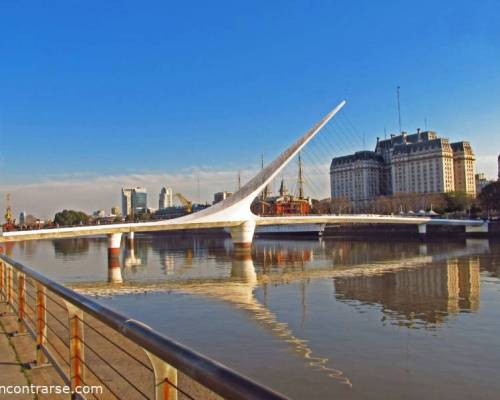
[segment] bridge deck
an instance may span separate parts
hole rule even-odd
[[[0,238],[0,242],[42,239],[67,238],[86,236],[96,236],[117,233],[142,232],[169,231],[176,230],[222,228],[237,226],[245,221],[199,221],[185,222],[180,219],[166,220],[149,222],[103,225],[71,227],[22,231],[4,232]],[[314,223],[323,224],[400,224],[419,225],[423,224],[436,225],[469,226],[481,226],[485,222],[481,220],[434,219],[426,217],[410,217],[379,215],[310,215],[302,216],[255,217],[256,225],[309,224]]]

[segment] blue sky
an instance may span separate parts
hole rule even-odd
[[[263,151],[270,159],[342,99],[349,101],[345,113],[354,124],[358,135],[365,134],[367,147],[372,148],[376,137],[397,130],[395,87],[401,85],[403,129],[410,131],[427,126],[452,140],[468,139],[478,156],[478,169],[496,176],[496,156],[500,151],[500,44],[499,3],[494,1],[352,1],[174,2],[21,1],[1,3],[0,16],[0,177],[2,186],[10,188],[78,177],[127,176],[134,174],[173,174],[198,167],[228,170],[255,168]],[[354,151],[361,143],[351,137]]]

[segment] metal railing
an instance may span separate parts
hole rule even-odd
[[[0,254],[0,295],[18,318],[18,334],[30,334],[36,340],[36,356],[35,365],[42,366],[50,363],[73,393],[79,388],[100,386],[103,391],[99,394],[91,393],[89,397],[100,399],[161,399],[165,400],[188,399],[241,399],[278,400],[286,397],[265,387],[225,366],[165,336],[139,321],[130,318],[68,288],[27,267],[5,255]],[[81,394],[73,394],[73,398],[88,398]]]

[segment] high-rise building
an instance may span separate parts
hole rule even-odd
[[[168,208],[173,206],[173,193],[172,188],[168,187],[163,187],[160,192],[159,197],[159,209],[161,209]]]
[[[224,200],[229,197],[233,194],[232,192],[224,191],[222,192],[218,192],[214,194],[214,199],[213,204],[215,204]]]
[[[25,211],[21,211],[19,215],[19,223],[20,225],[24,225],[26,222],[26,213]]]
[[[373,198],[381,193],[381,189],[380,185],[383,166],[383,161],[381,156],[371,151],[361,151],[351,155],[333,158],[330,171],[331,177],[331,188],[332,198],[345,198],[353,201],[362,202]]]
[[[125,216],[130,216],[132,213],[132,189],[130,188],[122,188],[122,215]]]
[[[500,156],[499,154],[497,162],[498,164],[498,179],[500,182]]]
[[[147,189],[140,187],[134,187],[132,188],[122,188],[122,212],[124,216],[130,216],[139,212],[147,211]]]
[[[469,142],[461,141],[462,142],[452,143],[451,145],[453,152],[453,158],[455,191],[462,192],[474,196],[476,195],[475,172],[475,157]]]
[[[147,210],[147,191],[145,188],[139,187],[135,187],[134,189],[133,187],[132,198],[132,205],[134,212],[135,213],[139,212],[143,212]]]
[[[450,144],[447,138],[439,138],[435,132],[418,130],[415,134],[392,135],[389,139],[381,140],[377,139],[375,151],[361,151],[351,155],[333,158],[330,169],[331,193],[331,198],[342,198],[352,201],[355,209],[362,208],[370,200],[380,195],[389,195],[397,193],[439,193],[454,191],[464,192],[472,196],[476,194],[475,183],[475,158],[469,143],[464,141]]]
[[[483,173],[478,173],[475,175],[476,195],[478,195],[482,191],[484,187],[495,181],[487,179],[486,175]]]

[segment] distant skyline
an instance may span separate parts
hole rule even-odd
[[[219,182],[220,187],[200,187],[200,198],[210,200],[212,191],[231,189],[240,168],[248,178],[258,169],[261,152],[270,160],[342,98],[348,101],[344,114],[355,126],[356,137],[347,137],[349,150],[372,149],[377,138],[398,131],[396,87],[401,86],[402,129],[410,132],[426,127],[451,140],[470,140],[477,157],[477,170],[495,179],[500,148],[500,73],[500,27],[497,22],[500,6],[496,1],[395,2],[391,1],[273,2],[222,2],[212,3],[122,2],[109,5],[97,1],[33,3],[3,3],[0,14],[0,125],[0,207],[7,191],[12,192],[16,215],[22,209],[45,217],[64,206],[91,210],[119,205],[119,187],[129,185],[143,185],[156,197],[161,186],[174,186],[190,195],[196,194],[196,181],[191,184],[185,175],[205,173],[208,182]],[[339,149],[332,157],[347,151]]]

